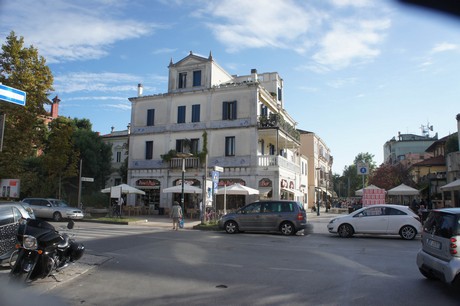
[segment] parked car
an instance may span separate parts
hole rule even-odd
[[[446,209],[440,209],[432,210],[424,224],[422,235],[422,249],[418,252],[416,262],[422,275],[429,279],[438,279],[442,281],[453,285],[460,289],[460,249],[458,245],[460,241],[460,208],[448,208]]]
[[[297,232],[307,227],[307,218],[306,213],[301,204],[295,201],[283,200],[278,201],[260,201],[248,204],[235,212],[224,215],[218,222],[219,227],[230,234],[236,233],[240,231],[253,231],[280,232],[284,235],[293,235]]]
[[[17,232],[19,225],[19,220],[22,218],[26,219],[30,218],[33,219],[35,218],[32,210],[27,204],[18,202],[0,202],[0,265],[8,261],[15,249],[15,246],[17,242]]]
[[[21,201],[27,203],[28,203],[33,210],[36,218],[51,219],[55,221],[60,221],[64,219],[82,219],[84,216],[83,212],[78,208],[70,207],[65,201],[57,199],[49,198],[26,198]]]
[[[387,234],[400,235],[403,239],[410,240],[414,239],[418,233],[421,233],[422,227],[419,216],[414,213],[406,206],[390,204],[379,204],[362,208],[347,215],[341,216],[331,219],[327,226],[329,233],[336,233],[341,237],[347,238],[351,237],[355,234]]]

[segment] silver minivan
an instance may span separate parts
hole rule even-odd
[[[297,232],[307,227],[307,221],[306,212],[299,202],[287,200],[268,200],[266,201],[259,201],[252,203],[246,205],[235,212],[226,214],[219,220],[218,224],[220,228],[231,234],[243,231],[255,231],[280,232],[284,235],[293,235]]]
[[[442,281],[453,285],[460,289],[460,208],[447,208],[445,209],[436,209],[431,211],[426,220],[423,226],[422,239],[422,248],[417,255],[417,264],[420,271],[427,279],[438,279]]]

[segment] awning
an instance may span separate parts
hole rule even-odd
[[[271,190],[272,192],[272,187],[260,187],[258,188],[259,192],[259,195],[263,195],[266,196]]]
[[[297,196],[299,196],[303,197],[304,195],[303,193],[297,190],[286,188],[281,188],[282,191],[284,191],[292,193]]]
[[[330,193],[331,189],[327,189],[323,187],[316,187],[317,191],[318,189],[325,193],[327,193],[327,195],[332,196],[331,191]]]
[[[449,191],[456,190],[460,190],[460,179],[458,179],[448,184],[441,187],[439,188],[443,191]]]

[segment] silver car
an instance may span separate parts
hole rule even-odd
[[[78,208],[70,207],[65,201],[57,199],[49,198],[26,198],[21,201],[27,203],[28,203],[33,210],[35,215],[37,218],[52,219],[55,221],[60,221],[64,219],[82,219],[84,216],[83,212]]]
[[[19,220],[22,218],[26,219],[30,218],[33,219],[35,218],[32,210],[27,204],[19,202],[0,202],[0,264],[2,264],[8,260],[15,249],[15,245],[17,242],[17,232],[19,225]]]
[[[248,204],[235,212],[224,215],[218,222],[219,227],[230,234],[236,233],[239,231],[255,231],[280,232],[284,235],[293,235],[297,232],[307,227],[307,220],[306,213],[301,204],[295,201],[283,200],[275,201],[260,201]]]
[[[416,262],[422,275],[429,279],[438,279],[442,281],[453,285],[457,288],[460,288],[460,250],[459,246],[460,240],[460,208],[449,208],[447,209],[440,209],[432,210],[424,224],[422,235],[422,249],[418,252]]]

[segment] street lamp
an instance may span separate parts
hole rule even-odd
[[[318,167],[314,169],[318,171],[317,174],[318,172],[317,179],[318,190],[317,203],[317,216],[320,216],[320,204],[319,195],[321,194],[320,181],[319,179],[320,175],[319,175],[321,168]]]
[[[184,194],[185,176],[185,159],[194,155],[190,153],[182,153],[180,152],[176,154],[176,156],[182,159],[182,175],[181,194],[181,201],[180,206],[181,204],[182,211],[184,214]]]

